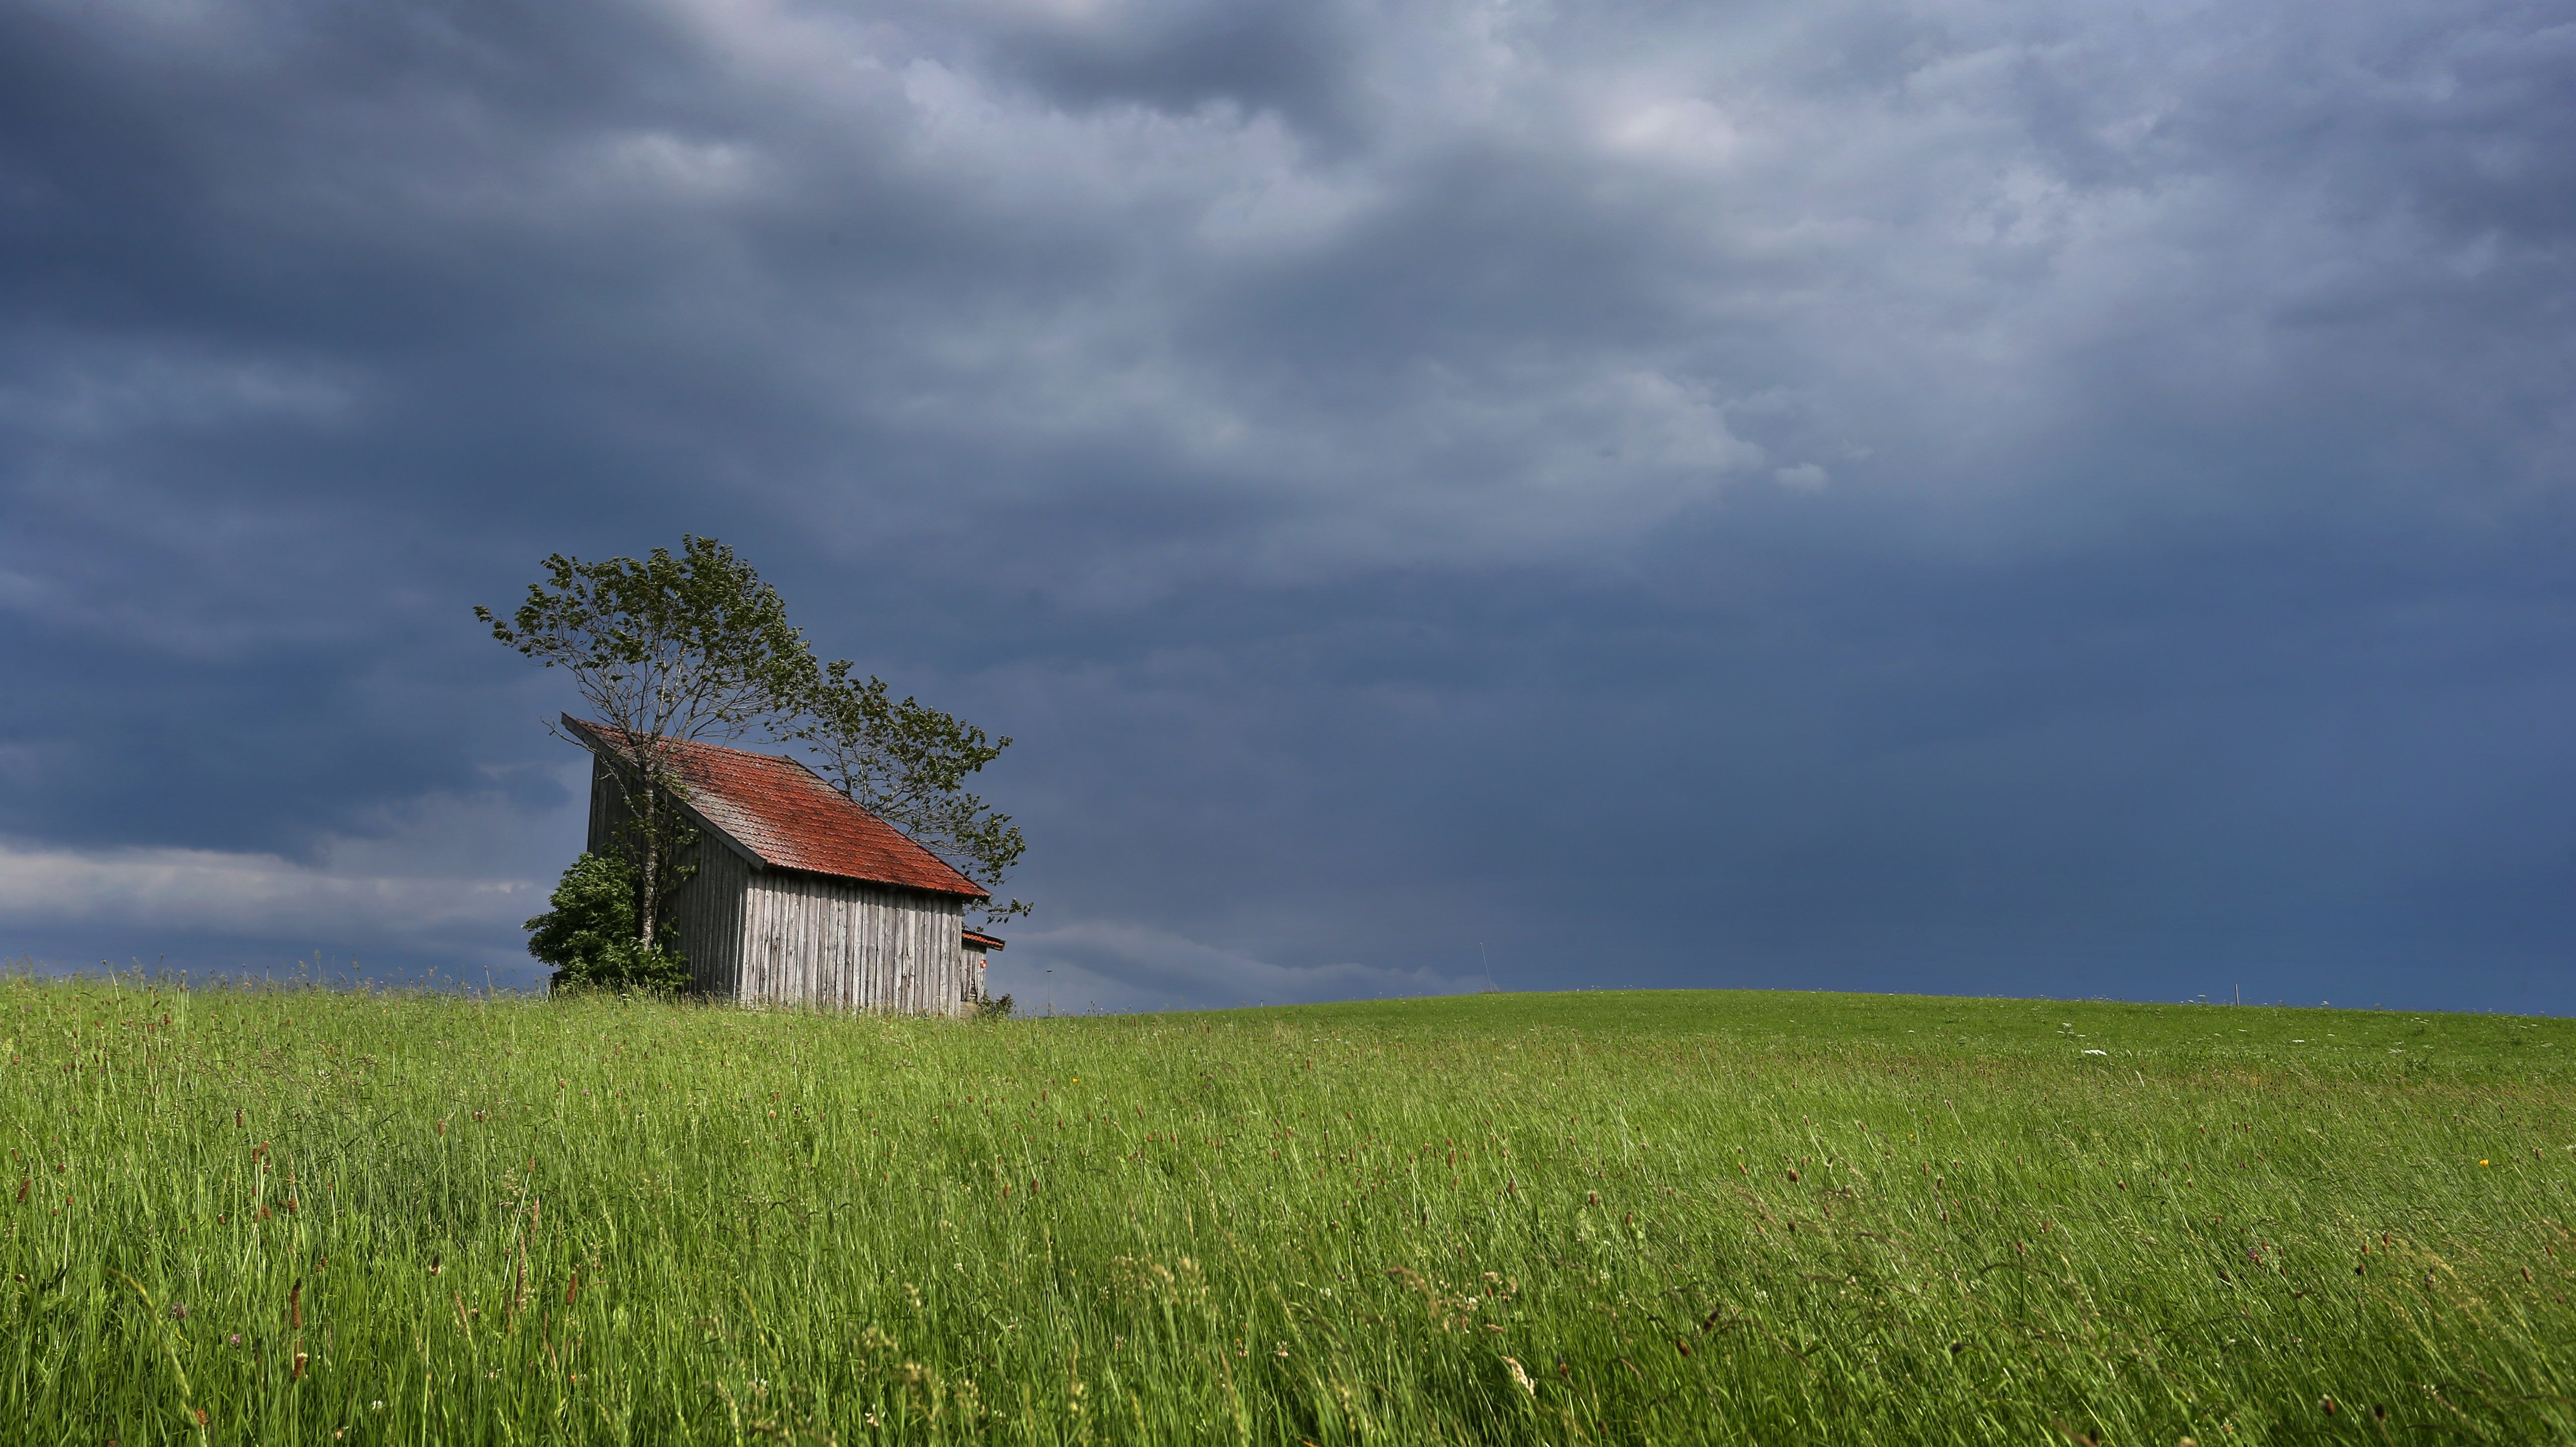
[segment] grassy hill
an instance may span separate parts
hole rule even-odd
[[[2576,1022],[2395,1013],[1744,993],[1528,995],[968,1026],[642,1004],[0,982],[0,1128],[9,1146],[0,1437],[64,1443],[383,1441],[2065,1442],[2560,1441],[2576,1434],[2569,1183],[2576,1174]]]

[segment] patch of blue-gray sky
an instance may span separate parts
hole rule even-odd
[[[0,952],[257,968],[301,956],[527,980],[517,929],[580,838],[579,760],[539,728],[563,692],[477,633],[466,607],[512,599],[545,552],[634,553],[694,530],[733,542],[778,582],[817,645],[1021,740],[990,783],[1033,840],[1020,890],[1043,903],[995,966],[1003,984],[1078,1009],[1483,987],[1591,985],[1759,984],[2576,1009],[2576,12],[2561,4],[1248,4],[1154,3],[165,4],[24,0],[0,22]]]

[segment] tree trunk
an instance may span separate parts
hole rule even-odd
[[[637,902],[638,942],[640,948],[649,951],[656,940],[660,891],[660,870],[662,850],[658,827],[648,825],[642,841],[644,858],[640,876],[640,897]]]

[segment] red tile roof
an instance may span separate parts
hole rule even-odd
[[[973,929],[968,929],[963,932],[963,940],[970,945],[979,945],[991,951],[999,951],[1005,948],[1005,942],[1001,939]]]
[[[795,759],[684,741],[664,741],[675,753],[691,809],[769,866],[927,891],[984,898],[988,893],[937,856],[843,794]],[[598,754],[618,733],[608,726],[564,716],[567,729]]]

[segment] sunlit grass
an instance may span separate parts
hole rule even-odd
[[[1225,1013],[964,1025],[635,1004],[56,983],[0,981],[8,1318],[0,1350],[0,1438],[61,1443],[693,1440],[2054,1442],[2561,1441],[2576,1433],[2576,1315],[2567,1304],[2576,1123],[2563,1022],[2409,1014],[1733,993],[1516,996]]]

